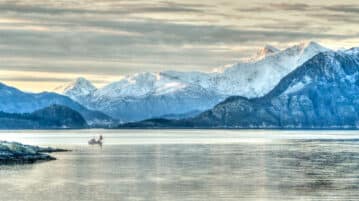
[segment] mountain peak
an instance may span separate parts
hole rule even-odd
[[[268,45],[268,44],[264,46],[261,50],[262,52],[267,53],[274,53],[280,51],[279,49],[271,45]]]
[[[91,82],[86,79],[82,77],[80,77],[67,84],[63,85],[56,88],[55,89],[54,91],[61,94],[64,94],[71,97],[72,98],[79,96],[84,96],[88,95],[93,92],[97,90],[97,89]]]
[[[312,49],[319,50],[325,50],[323,51],[329,50],[329,49],[314,41],[305,41],[307,42],[301,42],[298,46],[302,48],[300,49],[306,50],[304,49],[314,50]]]
[[[77,83],[89,83],[91,82],[87,80],[87,79],[83,77],[79,77],[77,78],[76,78],[74,82]]]
[[[80,77],[78,78],[72,82],[73,85],[71,86],[76,87],[80,87],[85,88],[91,91],[97,90],[96,89],[96,87],[88,80],[82,77]]]
[[[257,53],[257,55],[256,55],[254,60],[260,60],[264,58],[269,55],[279,52],[280,50],[273,46],[269,45],[265,45],[264,47],[260,49]]]

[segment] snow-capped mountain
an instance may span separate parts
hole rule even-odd
[[[131,121],[135,121],[163,116],[169,114],[189,114],[187,115],[196,114],[192,111],[203,111],[214,106],[225,98],[203,89],[199,86],[192,86],[190,85],[169,93],[156,93],[156,92],[142,96],[115,97],[99,96],[96,92],[86,104],[91,108],[96,108],[111,116],[118,118],[124,122]]]
[[[228,127],[283,128],[359,128],[359,52],[354,49],[346,51],[330,52],[320,53],[311,59],[287,76],[268,94],[260,98],[248,99],[241,97],[234,97],[223,102],[210,111],[199,116],[196,122],[202,121],[203,124],[218,124],[215,126]]]
[[[62,88],[67,89],[62,93],[75,100],[88,108],[101,111],[111,116],[124,122],[134,121],[163,116],[169,114],[189,114],[197,114],[193,111],[203,111],[212,107],[219,102],[225,99],[225,97],[204,89],[199,86],[177,80],[159,73],[137,73],[139,74],[129,75],[117,82],[115,82],[96,90],[92,87],[87,86],[93,86],[89,81],[80,78],[81,82],[76,81]],[[87,90],[80,90],[85,85]],[[82,83],[87,83],[86,85]]]
[[[103,88],[96,89],[90,82],[82,78],[75,81],[66,86],[57,89],[57,91],[68,96],[89,108],[96,110],[102,111],[111,116],[126,121],[136,121],[148,118],[164,116],[168,114],[189,114],[195,111],[207,110],[228,96],[239,95],[247,97],[257,97],[265,94],[271,90],[286,75],[318,53],[328,51],[328,49],[314,42],[309,42],[293,46],[284,50],[280,50],[274,47],[268,45],[259,51],[255,57],[247,62],[241,62],[217,71],[209,73],[201,72],[189,72],[167,71],[156,73],[151,73],[147,72],[128,75],[116,82],[111,83]]]
[[[223,72],[211,73],[183,72],[167,71],[164,74],[188,83],[199,85],[205,89],[210,91],[214,91],[222,95],[227,96],[239,95],[246,97],[256,97],[264,95],[276,86],[283,77],[314,56],[319,53],[330,50],[314,42],[309,42],[293,46],[279,52],[275,47],[267,46],[259,51],[256,57],[247,62],[240,62],[224,69]]]
[[[148,120],[136,123],[125,124],[121,127],[143,127],[169,128],[191,128],[195,127],[200,128],[268,128],[313,129],[359,129],[359,49],[354,48],[346,51],[329,51],[318,54],[284,77],[276,87],[264,96],[250,99],[239,96],[230,97],[213,108],[193,118],[181,120],[168,120],[158,119]]]
[[[84,78],[80,77],[73,81],[68,84],[60,86],[56,88],[55,88],[54,92],[62,94],[65,94],[70,97],[76,101],[80,100],[82,98],[91,94],[97,90],[97,88],[89,81]]]

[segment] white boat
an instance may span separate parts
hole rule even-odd
[[[103,139],[102,135],[100,135],[99,139],[96,139],[95,137],[88,141],[88,144],[91,145],[98,145],[102,146],[103,142],[102,143]]]

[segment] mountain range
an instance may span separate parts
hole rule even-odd
[[[199,72],[190,72],[168,71],[156,73],[151,73],[147,72],[128,75],[118,81],[109,84],[101,88],[97,88],[89,81],[83,78],[79,78],[71,83],[56,88],[55,92],[65,95],[85,106],[90,109],[100,111],[123,122],[129,122],[138,121],[151,118],[171,116],[171,118],[185,118],[192,117],[201,112],[209,109],[227,98],[231,96],[241,96],[249,98],[258,97],[262,96],[274,88],[282,78],[312,57],[321,52],[329,51],[330,50],[314,42],[297,44],[284,50],[280,50],[272,46],[266,46],[260,50],[254,58],[223,68],[218,68],[209,73]]]
[[[120,127],[136,127],[167,128],[171,127],[192,128],[271,128],[304,129],[355,129],[359,128],[359,48],[353,48],[345,51],[328,51],[320,53],[313,57],[283,78],[275,88],[265,95],[260,97],[250,98],[238,96],[231,97],[217,105],[214,108],[202,113],[195,117],[182,120],[174,120],[158,119],[146,120],[141,122],[124,124]]]
[[[113,122],[113,118],[110,117],[99,111],[90,110],[68,97],[54,93],[49,92],[37,93],[32,93],[24,92],[20,90],[13,87],[8,86],[4,84],[0,83],[0,111],[7,113],[30,113],[35,111],[55,104],[60,105],[66,106],[80,113],[86,120],[89,125],[93,125],[104,124],[111,122]]]
[[[22,122],[27,126],[34,122],[34,128],[43,128],[74,127],[85,127],[81,118],[92,127],[131,128],[269,128],[310,129],[359,128],[359,48],[335,51],[324,47],[314,42],[298,44],[283,50],[270,46],[263,47],[254,58],[223,68],[218,68],[209,73],[169,71],[154,73],[147,72],[128,75],[118,81],[109,84],[101,88],[97,88],[89,81],[84,78],[79,78],[68,84],[59,87],[55,90],[63,95],[51,92],[35,93],[28,93],[0,83],[0,108],[2,121],[15,126]],[[81,126],[71,123],[73,119],[78,119]],[[35,116],[44,108],[40,116]],[[47,117],[51,123],[45,121]],[[54,110],[53,104],[57,105]]]

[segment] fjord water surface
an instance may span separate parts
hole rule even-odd
[[[17,166],[0,166],[0,200],[13,201],[36,201],[40,200],[63,201],[100,201],[139,200],[190,201],[213,200],[226,201],[239,200],[359,200],[359,134],[355,131],[301,131],[225,130],[71,130],[67,131],[0,131],[0,140],[18,141],[24,143],[72,149],[74,151],[53,154],[59,160],[48,162]],[[103,147],[87,146],[87,139],[102,133],[106,139]]]

